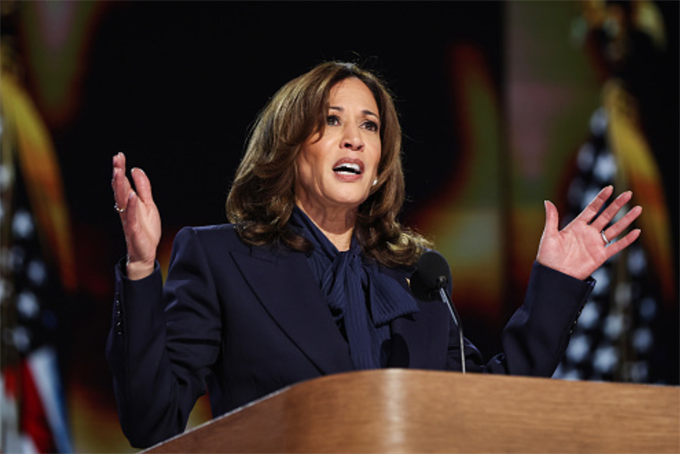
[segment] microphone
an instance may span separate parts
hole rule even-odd
[[[439,298],[448,308],[454,323],[458,329],[461,359],[461,365],[462,373],[466,373],[463,330],[459,317],[445,289],[448,285],[451,274],[450,268],[447,261],[442,255],[435,251],[430,250],[422,254],[416,266],[416,270],[412,276],[410,283],[412,291],[417,298],[426,301],[433,301]]]

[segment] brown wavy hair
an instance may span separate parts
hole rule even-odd
[[[274,96],[260,114],[251,132],[245,154],[239,166],[226,203],[227,217],[235,226],[240,237],[245,243],[257,246],[281,243],[296,251],[308,251],[312,247],[310,243],[287,226],[295,204],[295,162],[303,143],[311,136],[323,130],[328,110],[328,100],[331,88],[344,79],[358,78],[371,90],[379,110],[381,130],[380,135],[382,149],[378,170],[378,181],[358,210],[355,233],[362,247],[364,255],[387,267],[413,265],[430,243],[397,221],[406,194],[401,159],[401,129],[392,97],[385,85],[378,77],[352,63],[338,62],[325,62],[287,83]]]

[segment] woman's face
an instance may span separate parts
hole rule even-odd
[[[303,144],[296,161],[296,172],[295,195],[297,204],[308,214],[315,212],[342,209],[354,209],[367,199],[372,185],[376,177],[381,154],[380,119],[377,105],[373,94],[365,84],[356,78],[348,78],[335,85],[331,90],[329,96],[329,104],[325,126],[321,132],[313,135]]]

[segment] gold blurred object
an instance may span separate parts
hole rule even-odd
[[[3,40],[0,50],[2,63],[0,79],[0,110],[2,114],[2,126],[1,157],[3,165],[12,168],[11,172],[21,172],[25,182],[30,202],[36,218],[42,246],[47,255],[54,261],[64,287],[68,291],[76,291],[76,270],[69,216],[57,156],[49,132],[32,100],[22,85],[12,46]]]
[[[671,253],[670,219],[662,186],[662,178],[651,149],[642,129],[636,100],[624,88],[623,82],[617,79],[611,79],[603,86],[603,103],[609,117],[607,136],[612,152],[616,157],[619,169],[619,178],[625,186],[631,189],[637,202],[644,207],[644,214],[636,221],[642,230],[641,240],[647,251],[655,273],[660,283],[664,300],[671,302],[675,295],[673,263]]]

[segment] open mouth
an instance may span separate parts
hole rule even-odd
[[[363,167],[362,163],[358,161],[348,160],[341,160],[333,167],[333,171],[337,174],[344,175],[361,175],[363,172]]]
[[[355,164],[343,164],[339,166],[338,166],[333,169],[334,172],[342,174],[348,174],[359,175],[361,174],[361,170],[359,166]]]

